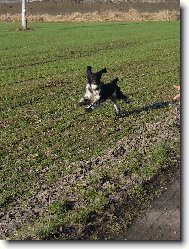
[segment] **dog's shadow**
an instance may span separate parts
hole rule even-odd
[[[165,108],[169,106],[169,105],[173,103],[171,102],[158,102],[144,106],[140,108],[135,109],[130,111],[123,111],[120,116],[122,118],[127,117],[134,114],[139,114],[143,112],[146,112],[156,110],[161,108]]]

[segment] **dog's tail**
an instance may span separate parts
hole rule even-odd
[[[117,85],[117,84],[119,80],[119,78],[115,78],[112,82],[111,80],[111,84],[113,84]]]

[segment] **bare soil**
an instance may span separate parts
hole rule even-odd
[[[146,12],[153,13],[165,10],[174,11],[179,11],[180,7],[179,1],[149,3],[143,2],[145,3],[138,2],[132,3],[128,2],[118,3],[84,3],[62,2],[58,2],[49,1],[45,2],[34,2],[28,3],[28,14],[35,15],[47,14],[51,15],[70,14],[74,12],[85,13],[98,11],[96,12],[102,12],[111,10],[112,11],[127,12],[131,9],[135,9],[137,12],[141,13]],[[21,3],[10,3],[12,4],[0,3],[0,15],[9,13],[10,15],[22,12],[21,11]]]

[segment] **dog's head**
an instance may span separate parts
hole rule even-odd
[[[91,84],[89,85],[93,88],[91,89],[97,89],[100,84],[102,75],[108,71],[106,70],[108,69],[104,68],[101,70],[95,73],[92,72],[92,68],[91,66],[87,66],[87,68],[86,72],[88,84]]]

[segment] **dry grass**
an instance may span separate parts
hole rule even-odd
[[[166,10],[160,11],[156,13],[149,13],[145,12],[141,13],[134,9],[130,9],[129,12],[113,11],[97,12],[99,11],[85,13],[75,12],[70,14],[60,15],[55,15],[55,16],[47,14],[37,15],[28,15],[28,17],[29,21],[34,22],[90,22],[111,21],[144,21],[148,20],[153,21],[162,21],[179,20],[180,16],[180,15],[179,11],[175,11]],[[18,22],[22,19],[20,14],[9,15],[11,14],[0,15],[0,22]]]

